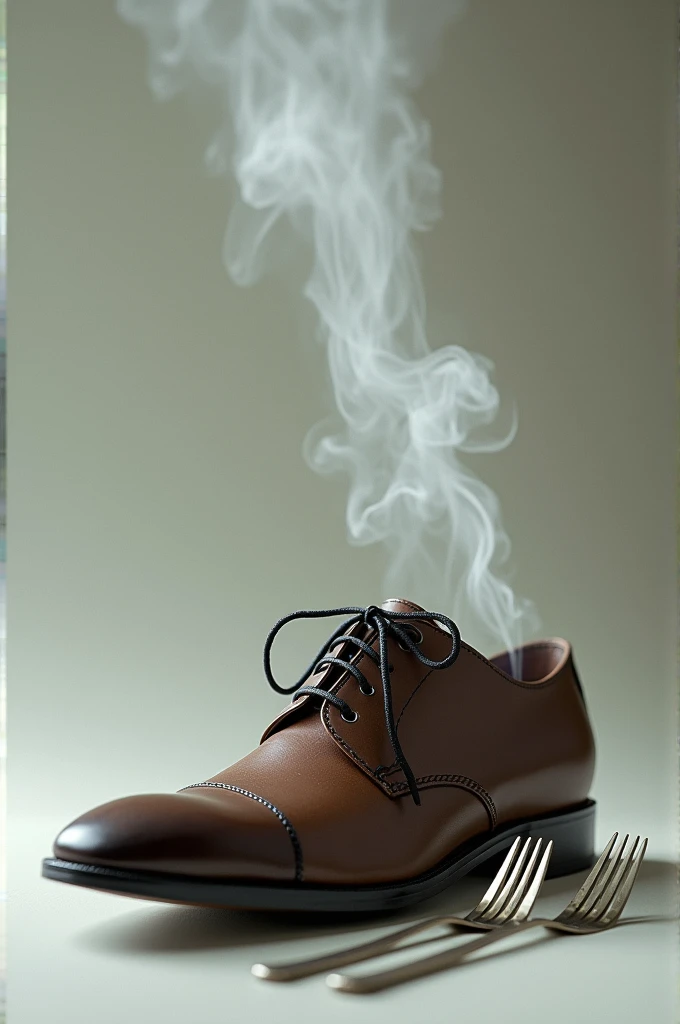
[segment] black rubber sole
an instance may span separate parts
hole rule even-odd
[[[352,912],[367,913],[397,910],[438,894],[464,875],[477,870],[489,874],[495,873],[505,852],[517,836],[553,840],[554,846],[547,877],[556,877],[590,868],[594,859],[595,802],[589,800],[582,805],[539,818],[510,823],[485,836],[458,847],[454,854],[425,874],[400,882],[376,885],[348,886],[317,885],[304,883],[263,883],[204,878],[154,872],[132,871],[47,858],[42,862],[42,876],[67,883],[134,897],[215,907],[298,912]]]

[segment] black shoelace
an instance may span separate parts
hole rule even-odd
[[[362,694],[371,695],[374,690],[362,672],[347,660],[330,656],[327,652],[339,643],[351,643],[358,647],[379,667],[383,690],[385,723],[396,761],[402,770],[415,804],[421,804],[416,780],[399,742],[393,714],[388,645],[388,634],[393,634],[401,645],[408,650],[425,666],[431,669],[444,669],[456,661],[460,648],[460,633],[455,623],[443,614],[431,612],[402,612],[390,611],[372,605],[365,608],[353,606],[333,609],[296,611],[280,619],[268,634],[264,648],[264,671],[269,684],[275,691],[284,695],[295,693],[294,701],[303,695],[317,696],[336,707],[345,721],[354,723],[359,716],[346,701],[320,686],[303,686],[304,680],[324,666],[337,665],[357,679]],[[296,683],[287,688],[280,686],[273,676],[271,665],[271,650],[275,638],[284,625],[294,620],[331,617],[348,614],[352,616],[343,622],[321,648],[307,670]],[[451,651],[442,661],[433,661],[418,647],[423,637],[417,627],[397,624],[402,619],[417,620],[438,620],[451,631]],[[362,639],[344,632],[360,622],[377,631],[379,640],[378,652]]]

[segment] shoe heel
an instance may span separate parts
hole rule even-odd
[[[570,874],[589,869],[593,865],[595,858],[595,816],[596,806],[594,801],[589,801],[577,808],[519,824],[508,830],[508,838],[501,851],[495,854],[481,865],[477,871],[486,875],[493,876],[500,867],[508,847],[517,836],[524,838],[540,838],[546,843],[552,840],[554,845],[546,877],[551,878]]]
[[[546,877],[551,878],[591,869],[595,859],[595,803],[590,800],[588,805],[572,815],[566,815],[564,820],[556,819],[552,822],[546,822],[531,828],[528,835],[544,838],[544,842],[553,841],[553,849]]]

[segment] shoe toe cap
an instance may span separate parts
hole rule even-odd
[[[54,856],[60,860],[133,870],[155,871],[209,877],[257,878],[289,881],[295,877],[295,858],[289,835],[265,802],[232,792],[220,792],[220,800],[193,790],[172,794],[156,794],[127,797],[98,806],[67,825],[58,835],[54,844]]]

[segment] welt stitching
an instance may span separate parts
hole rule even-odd
[[[415,781],[420,785],[447,785],[456,786],[471,791],[481,799],[488,813],[493,829],[497,822],[497,810],[491,795],[476,781],[466,776],[447,774],[437,774],[419,777]],[[404,782],[386,783],[394,794],[408,790],[408,785]]]
[[[194,788],[215,788],[222,789],[243,795],[263,805],[273,812],[284,827],[292,843],[295,861],[295,881],[301,882],[303,878],[303,856],[300,841],[295,829],[287,817],[274,805],[264,798],[252,792],[239,787],[228,784],[216,782],[202,782],[183,787],[182,791]]]

